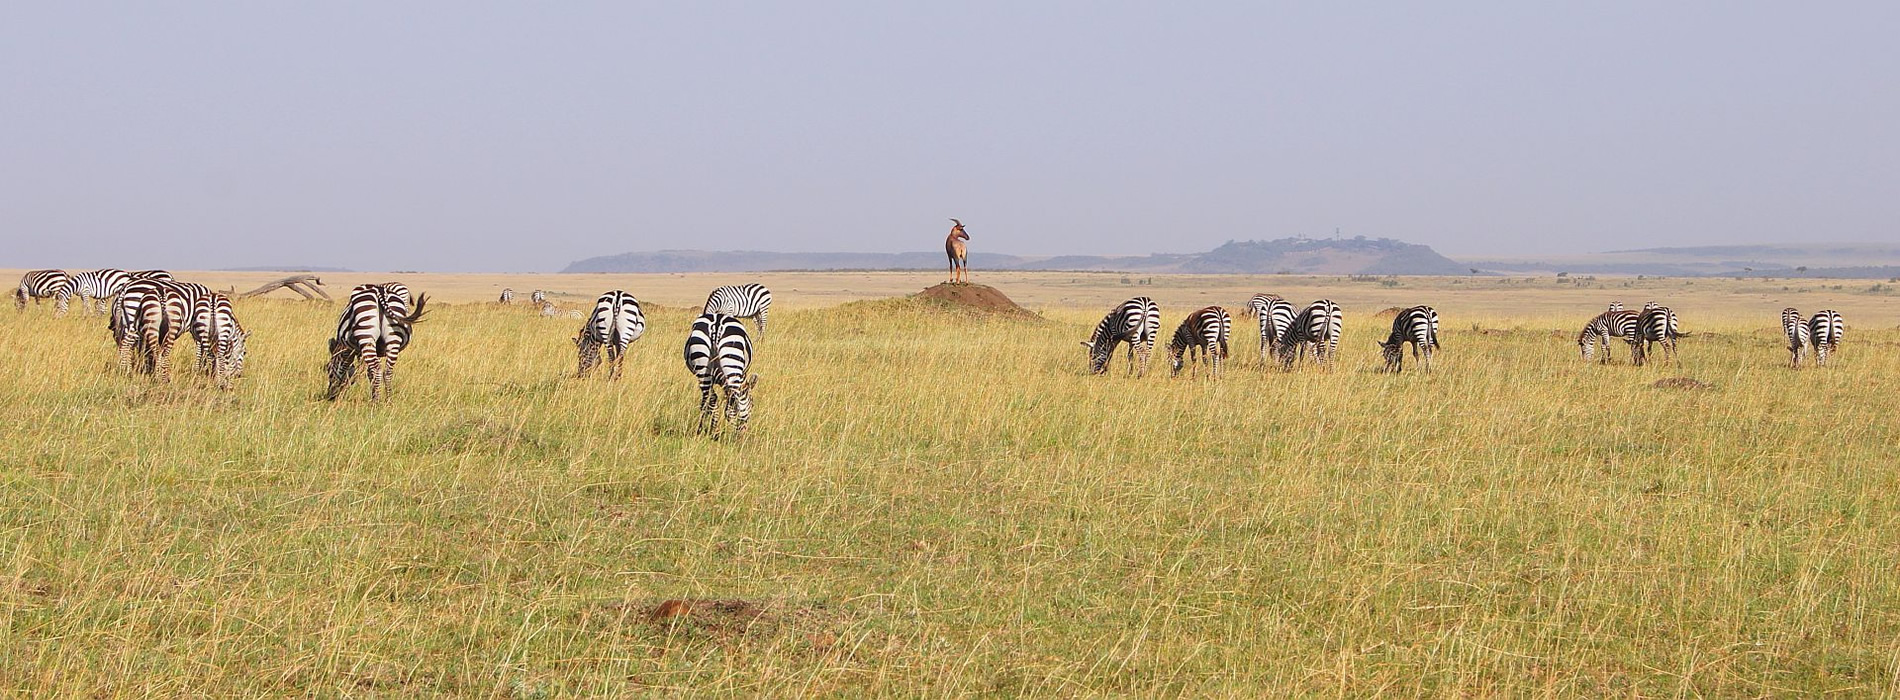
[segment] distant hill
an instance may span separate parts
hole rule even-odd
[[[248,266],[246,267],[223,268],[219,271],[234,272],[280,272],[303,273],[345,273],[355,271],[347,268],[312,266]]]
[[[1429,247],[1390,239],[1360,237],[1351,239],[1287,238],[1269,241],[1231,241],[1211,251],[1189,254],[1155,254],[1143,256],[1021,256],[972,252],[970,264],[977,269],[1004,270],[1107,271],[1147,273],[1243,273],[1447,275],[1467,274],[1470,267],[1439,255]],[[947,266],[941,252],[895,253],[785,253],[750,251],[663,250],[587,258],[568,265],[563,273],[749,272],[784,270],[872,270],[937,269]]]
[[[1758,276],[1848,278],[1891,278],[1900,264],[1900,245],[1863,243],[1832,243],[1823,242],[1762,245],[1737,245],[1653,248],[1533,258],[1468,259],[1470,266],[1505,273],[1555,273],[1672,276]]]

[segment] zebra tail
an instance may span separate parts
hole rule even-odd
[[[415,304],[406,318],[406,322],[412,325],[422,320],[427,310],[426,305],[428,298],[426,293],[422,293],[417,296]]]

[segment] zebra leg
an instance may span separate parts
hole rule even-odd
[[[1219,348],[1212,344],[1211,343],[1207,349],[1212,378],[1216,380],[1220,379],[1222,364],[1224,357]]]
[[[761,308],[756,317],[756,321],[758,332],[758,336],[757,340],[762,341],[766,333],[767,319],[767,309]]]

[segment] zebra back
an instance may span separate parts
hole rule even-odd
[[[617,353],[642,336],[646,327],[645,320],[637,299],[626,291],[614,290],[602,294],[597,300],[593,312],[584,328],[596,341],[609,348],[611,353]]]

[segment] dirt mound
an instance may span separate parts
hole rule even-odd
[[[1394,318],[1405,309],[1401,307],[1389,307],[1374,314],[1374,319],[1381,320],[1388,320]]]
[[[978,284],[960,284],[942,283],[926,289],[912,296],[942,303],[955,308],[1015,318],[1041,320],[1040,316],[1018,305],[1000,291],[990,286]]]
[[[1674,377],[1658,380],[1651,384],[1651,388],[1700,390],[1712,388],[1711,385],[1688,377]]]

